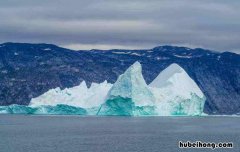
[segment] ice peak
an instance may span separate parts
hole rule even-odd
[[[161,88],[171,88],[171,90],[179,95],[181,95],[184,97],[188,98],[191,94],[192,93],[194,93],[200,97],[201,97],[205,96],[203,94],[196,83],[195,83],[187,73],[182,67],[175,63],[173,63],[161,72],[149,85],[150,87]]]
[[[153,103],[154,99],[154,98],[145,81],[142,75],[142,68],[140,63],[138,62],[136,62],[132,65],[121,75],[119,77],[109,92],[109,98],[121,97],[124,98],[131,98],[136,104],[137,105],[148,105]]]
[[[83,80],[80,84],[81,87],[86,88],[87,88],[86,82],[84,81]]]
[[[130,66],[130,67],[139,68],[141,68],[141,66],[140,62],[136,61],[137,62],[133,62],[135,63]]]
[[[126,73],[130,72],[134,74],[136,72],[140,74],[142,70],[142,68],[141,64],[137,61],[129,67],[126,71],[125,73]]]
[[[107,82],[107,80],[104,81],[100,83],[98,83],[92,82],[89,88],[90,89],[100,85],[106,85],[104,86],[111,84]]]
[[[187,74],[183,68],[177,64],[175,63],[174,63],[170,65],[160,73],[157,77],[157,78],[159,78],[154,80],[158,80],[162,79],[160,80],[165,81],[169,78],[179,73],[183,73]]]
[[[101,83],[106,84],[108,83],[106,79],[104,82]]]
[[[182,67],[175,63],[174,63],[170,65],[165,69],[161,72],[159,74],[149,85],[151,87],[156,87],[158,88],[163,86],[163,84],[164,84],[169,81],[170,81],[172,77],[176,77],[178,74],[183,73],[183,74],[188,76],[189,77],[185,71]]]
[[[179,71],[180,72],[185,70],[182,68],[182,67],[175,63],[173,63],[167,67],[167,69],[171,69],[177,71],[175,72]]]

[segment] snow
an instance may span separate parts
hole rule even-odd
[[[137,53],[133,53],[130,55],[141,56],[143,55]]]
[[[132,52],[113,52],[111,53],[118,54],[128,54]]]
[[[167,60],[171,58],[165,57],[155,57],[156,60]]]
[[[33,98],[30,103],[30,106],[34,106],[47,105],[55,106],[58,104],[64,104],[77,107],[88,108],[100,106],[104,102],[108,92],[112,85],[112,84],[106,82],[105,80],[104,82],[99,84],[93,82],[91,86],[92,87],[88,88],[84,80],[81,84],[72,88],[67,88],[63,90],[59,88],[52,89],[40,96],[36,98]]]
[[[192,56],[188,56],[184,55],[186,56],[174,55],[175,57],[182,58],[192,58]]]

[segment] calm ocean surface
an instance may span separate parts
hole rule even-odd
[[[229,149],[215,149],[216,152],[222,151],[231,152],[240,152],[240,117],[93,117],[71,116],[47,116],[13,115],[0,115],[0,152],[82,152],[86,151],[93,152],[177,152],[181,151],[186,152],[198,151],[205,152],[212,151],[212,149],[178,149],[178,141],[187,141],[220,142],[233,142],[235,148]]]

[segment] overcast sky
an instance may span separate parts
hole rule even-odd
[[[136,49],[143,48],[150,48],[161,45],[172,45],[207,48],[222,51],[231,51],[240,53],[240,0],[125,0],[58,0],[0,0],[0,43],[7,42],[51,43],[74,49],[97,49],[124,48]]]

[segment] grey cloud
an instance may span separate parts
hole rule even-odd
[[[109,1],[105,0],[48,0],[35,1],[31,0],[7,0],[0,2],[0,42],[12,41],[17,42],[38,42],[53,43],[64,46],[109,46],[110,48],[115,46],[130,47],[147,48],[166,44],[202,47],[222,51],[232,51],[240,53],[240,2],[236,0],[229,1],[219,0],[218,1],[212,0],[164,0],[160,1],[156,0],[149,1],[145,0],[134,0],[130,1],[124,0],[113,0]]]

